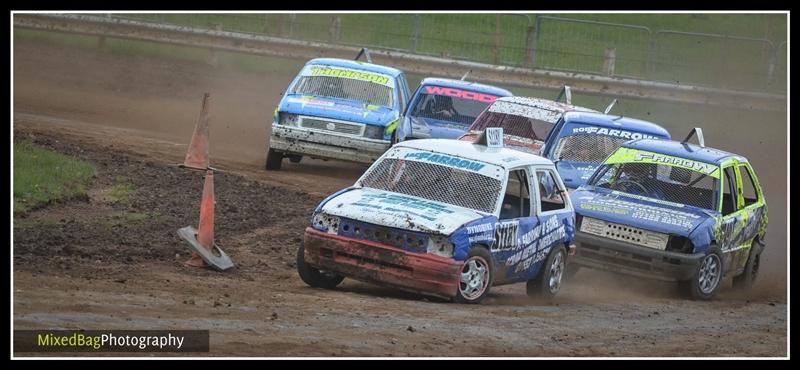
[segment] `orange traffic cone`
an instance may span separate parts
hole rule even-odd
[[[209,93],[204,93],[202,109],[189,146],[183,167],[195,170],[202,170],[206,171],[200,209],[200,216],[199,225],[197,230],[190,226],[185,227],[178,230],[178,235],[188,243],[190,249],[194,252],[190,260],[185,262],[186,266],[199,267],[211,266],[216,269],[223,271],[233,267],[233,263],[230,259],[214,242],[214,215],[215,201],[213,177],[213,170],[209,165],[209,120],[208,116],[209,100]]]
[[[210,101],[210,93],[204,93],[202,106],[200,115],[197,122],[196,127],[191,140],[183,166],[191,169],[206,170],[209,166],[209,117],[208,110]]]
[[[213,177],[213,171],[207,170],[206,172],[202,197],[200,208],[200,218],[196,238],[200,245],[210,252],[212,251],[214,244],[214,213],[215,201]],[[194,267],[203,267],[207,265],[198,253],[194,253],[190,260],[186,261],[186,265]]]

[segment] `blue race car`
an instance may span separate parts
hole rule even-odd
[[[717,292],[724,276],[733,276],[734,286],[751,287],[757,277],[767,224],[767,209],[764,195],[752,167],[744,157],[703,146],[702,131],[695,129],[699,134],[700,146],[686,143],[690,136],[682,142],[667,140],[642,139],[626,142],[602,163],[586,184],[570,194],[575,206],[578,229],[576,233],[577,253],[574,265],[596,268],[667,281],[678,281],[693,299],[712,299]]]
[[[285,157],[296,163],[304,156],[326,159],[335,159],[354,162],[371,163],[389,148],[392,135],[402,118],[409,96],[406,78],[403,72],[394,68],[356,61],[326,58],[317,58],[309,61],[291,83],[274,113],[266,164],[266,170],[279,170]]]
[[[399,142],[411,139],[434,138],[455,139],[462,135],[484,109],[500,97],[512,96],[511,92],[498,87],[460,80],[437,78],[426,78],[420,84],[412,98],[402,124],[397,129],[394,142]]]
[[[630,140],[645,138],[670,140],[670,134],[661,126],[651,122],[615,115],[586,112],[574,112],[567,112],[550,133],[541,151],[541,155],[556,163],[557,169],[568,189],[573,190],[584,184],[600,164],[623,143]]]

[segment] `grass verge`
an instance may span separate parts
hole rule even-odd
[[[87,188],[95,173],[95,168],[90,163],[57,153],[35,145],[27,140],[13,144],[13,181],[14,215],[24,213],[50,203],[62,201],[70,199],[87,197]]]

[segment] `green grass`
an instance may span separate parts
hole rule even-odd
[[[59,224],[56,220],[50,220],[37,218],[35,219],[14,219],[13,222],[14,229],[23,230],[42,227],[51,227],[55,226]]]
[[[86,197],[87,188],[95,173],[95,168],[87,162],[69,157],[37,146],[26,140],[13,144],[13,180],[14,186],[13,193],[15,214],[23,213],[46,204],[75,198]]]
[[[109,200],[113,203],[128,203],[130,196],[136,189],[134,185],[125,179],[117,177],[117,181],[118,183],[111,187],[108,193]]]

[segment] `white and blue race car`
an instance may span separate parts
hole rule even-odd
[[[316,208],[297,256],[297,269],[302,280],[312,287],[335,288],[345,277],[448,298],[458,302],[476,303],[484,299],[492,285],[527,282],[528,294],[552,297],[559,291],[568,256],[573,252],[574,212],[563,183],[551,161],[541,157],[504,148],[490,148],[483,144],[443,139],[424,139],[399,143],[387,151],[355,184],[328,197]],[[544,184],[557,184],[548,193]]]

